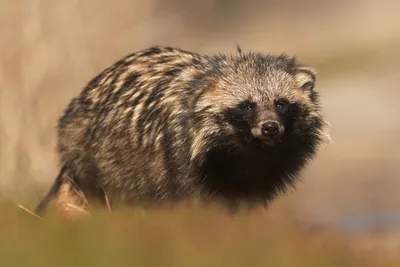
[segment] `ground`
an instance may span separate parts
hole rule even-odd
[[[3,203],[0,207],[2,216],[0,218],[0,257],[2,266],[74,266],[78,267],[99,266],[211,266],[291,266],[307,267],[312,266],[342,267],[351,266],[398,266],[398,261],[372,257],[364,258],[360,255],[356,255],[346,244],[344,237],[334,231],[309,229],[291,216],[286,204],[281,202],[267,212],[261,209],[250,212],[242,211],[238,215],[232,216],[222,211],[220,207],[212,206],[206,208],[196,207],[181,207],[173,209],[146,210],[138,208],[114,211],[99,210],[74,222],[61,220],[56,214],[51,213],[42,220],[16,208],[12,203]]]

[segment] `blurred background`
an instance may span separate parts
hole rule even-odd
[[[57,120],[72,97],[76,96],[92,77],[125,55],[152,45],[168,45],[203,53],[236,53],[237,43],[246,51],[250,50],[267,53],[287,53],[316,68],[318,73],[316,90],[320,91],[326,117],[332,126],[331,133],[334,143],[320,151],[317,158],[303,173],[303,179],[296,188],[276,202],[285,201],[291,206],[291,216],[298,218],[311,230],[335,229],[349,237],[349,246],[358,251],[376,250],[400,254],[400,117],[400,64],[400,1],[393,0],[335,1],[307,0],[256,1],[220,0],[189,1],[181,0],[114,1],[94,0],[79,1],[31,0],[0,0],[0,197],[20,202],[29,197],[37,199],[45,193],[58,171],[58,159],[55,152]]]

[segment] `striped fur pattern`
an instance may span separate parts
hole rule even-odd
[[[245,201],[253,203],[268,202],[289,186],[293,185],[300,172],[309,160],[313,159],[319,147],[329,139],[320,106],[318,93],[314,89],[316,73],[313,68],[298,63],[295,58],[284,55],[273,56],[241,51],[236,55],[204,55],[169,47],[152,47],[127,56],[106,69],[88,83],[79,95],[70,102],[58,124],[58,149],[62,165],[89,200],[102,200],[105,192],[112,203],[155,203],[185,199],[196,195],[204,199],[215,197],[234,203]],[[275,142],[266,142],[261,138],[260,125],[267,120],[277,121],[285,133]]]

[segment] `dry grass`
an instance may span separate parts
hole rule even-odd
[[[193,1],[171,0],[166,4],[160,0],[139,1],[71,0],[0,0],[0,196],[23,204],[22,209],[13,203],[0,204],[0,266],[147,266],[399,266],[398,262],[388,263],[358,259],[346,245],[350,243],[336,233],[310,234],[294,215],[300,214],[310,222],[319,217],[337,218],[358,210],[398,208],[400,201],[398,194],[398,135],[400,128],[398,122],[398,70],[400,30],[399,3],[390,0],[340,1],[249,1],[217,0]],[[332,121],[335,146],[326,149],[310,167],[291,202],[297,207],[289,212],[278,205],[266,214],[256,212],[231,218],[214,207],[209,209],[145,210],[141,209],[112,211],[110,207],[74,223],[61,221],[54,214],[40,221],[29,210],[47,190],[58,170],[55,148],[56,121],[70,98],[76,95],[90,78],[125,54],[155,44],[176,46],[202,52],[234,52],[237,43],[245,50],[295,54],[303,61],[314,64],[319,72],[319,90],[323,92],[323,102]],[[379,123],[378,133],[372,131],[369,120]],[[363,244],[375,243],[376,239],[367,239]]]
[[[350,266],[398,266],[399,261],[387,262],[372,258],[367,259],[357,258],[346,245],[343,238],[333,232],[326,232],[322,235],[318,233],[311,233],[299,222],[281,207],[272,209],[267,213],[261,209],[249,213],[244,211],[233,217],[216,206],[206,207],[181,207],[173,209],[146,209],[116,210],[110,217],[107,210],[98,210],[90,217],[86,216],[75,222],[65,222],[51,212],[44,220],[38,220],[24,212],[19,212],[7,203],[0,206],[2,215],[0,219],[0,257],[2,266],[86,266],[233,266],[300,266],[339,266],[343,267]]]

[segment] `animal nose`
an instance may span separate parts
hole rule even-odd
[[[262,134],[267,137],[272,137],[276,136],[279,132],[279,127],[278,123],[271,121],[265,123],[261,126]]]

